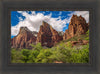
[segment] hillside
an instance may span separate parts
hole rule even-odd
[[[88,39],[87,41],[88,35],[84,34],[85,35],[75,36],[69,39],[63,40],[56,44],[55,46],[59,46],[61,42],[62,43],[66,43],[65,44],[68,42],[71,42],[73,46],[76,45],[85,45],[90,42],[89,41]]]

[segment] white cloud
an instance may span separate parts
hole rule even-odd
[[[79,16],[80,16],[80,15],[85,18],[86,22],[89,22],[89,11],[75,11],[67,15],[70,16],[69,21],[74,13],[76,15]]]
[[[74,14],[79,15],[77,16],[81,15],[85,18],[88,23],[89,19],[89,12],[87,11],[73,11],[75,12],[70,11],[70,14],[65,14],[70,17],[65,18],[67,19],[61,20],[61,16],[60,16],[57,18],[52,18],[51,15],[52,17],[52,13],[51,13],[48,15],[44,15],[44,13],[37,13],[36,15],[35,11],[31,11],[32,14],[29,14],[25,11],[16,11],[21,14],[23,14],[21,15],[25,17],[24,21],[22,17],[19,17],[19,21],[20,21],[16,26],[12,26],[11,29],[11,34],[12,36],[16,36],[18,34],[20,27],[24,26],[28,27],[29,30],[33,31],[37,31],[38,33],[40,25],[42,25],[42,21],[44,21],[50,24],[52,27],[58,31],[63,31],[63,28],[67,26],[65,25],[69,23],[72,16]],[[63,12],[59,12],[59,15],[63,14],[61,13]],[[50,11],[45,11],[48,12]]]
[[[23,18],[21,17],[19,17],[19,21],[23,21]]]
[[[20,22],[15,26],[12,26],[11,29],[11,35],[16,36],[18,34],[20,27],[24,26],[28,27],[29,30],[33,31],[37,31],[38,33],[40,25],[42,25],[42,21],[44,21],[48,23],[55,29],[58,31],[62,31],[65,26],[66,26],[67,20],[66,19],[62,20],[61,21],[61,17],[55,18],[53,18],[51,17],[52,13],[48,14],[50,15],[45,15],[42,13],[37,13],[36,15],[35,11],[32,11],[32,14],[29,14],[25,11],[19,11],[17,12],[23,14],[21,15],[25,17],[25,18],[23,21],[21,17],[19,17]]]
[[[78,16],[82,15],[86,20],[88,23],[89,21],[89,11],[77,11],[73,14],[77,14]]]

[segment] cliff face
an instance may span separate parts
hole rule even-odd
[[[43,21],[42,25],[40,27],[39,34],[38,32],[36,43],[40,42],[42,45],[43,46],[51,47],[55,45],[55,44],[63,39],[62,36],[60,36],[56,30],[52,28],[49,24]]]
[[[41,24],[40,29],[38,33],[34,31],[33,32],[31,31],[26,27],[21,27],[18,35],[11,39],[11,47],[14,48],[31,48],[30,44],[35,44],[40,42],[42,46],[51,47],[53,46],[60,41],[63,40],[69,39],[75,36],[81,35],[86,33],[89,28],[89,23],[86,23],[86,20],[81,16],[73,15],[70,21],[68,29],[64,32],[66,33],[62,32],[58,32],[54,29],[47,23],[43,21],[42,26]]]
[[[79,35],[85,34],[87,31],[89,27],[88,23],[86,23],[86,20],[81,16],[73,15],[69,24],[69,28],[65,31],[63,38],[63,40],[72,38],[73,37],[76,35],[78,36]]]
[[[12,48],[31,48],[30,44],[34,43],[35,45],[36,40],[36,36],[34,36],[34,33],[30,31],[27,27],[21,27],[18,35],[15,37],[11,39],[11,44]]]

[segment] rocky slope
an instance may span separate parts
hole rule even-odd
[[[36,43],[40,42],[42,45],[43,46],[52,47],[53,46],[60,41],[63,40],[62,36],[60,36],[56,30],[52,28],[49,24],[43,21],[42,25],[40,27],[39,34],[38,32]]]
[[[21,27],[18,35],[15,37],[11,39],[11,44],[12,48],[31,48],[30,44],[34,43],[35,45],[36,39],[36,35],[35,37],[36,33],[36,31],[34,36],[34,32],[32,32],[26,27]]]
[[[73,15],[71,19],[69,24],[69,28],[65,31],[63,38],[63,40],[72,38],[72,37],[84,34],[86,33],[89,27],[89,24],[85,22],[87,21],[81,16]]]

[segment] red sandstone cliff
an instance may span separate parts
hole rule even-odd
[[[87,31],[89,27],[88,23],[86,23],[86,20],[81,16],[73,15],[70,21],[68,29],[65,31],[63,38],[63,40],[72,38],[73,37],[76,35],[78,36],[79,35],[85,34]]]
[[[36,39],[36,38],[33,33],[34,32],[32,32],[26,27],[21,27],[18,35],[15,37],[11,39],[11,44],[12,48],[31,48],[30,44],[34,43],[35,45]]]
[[[55,44],[63,39],[62,36],[60,36],[56,30],[52,28],[49,24],[43,21],[42,25],[40,27],[39,34],[38,32],[36,43],[40,42],[42,45],[43,46],[51,47],[55,45]]]
[[[11,39],[11,47],[14,48],[31,48],[30,44],[33,44],[31,43],[35,44],[39,42],[43,45],[41,46],[51,47],[55,45],[57,43],[62,40],[68,39],[73,37],[76,36],[83,34],[85,34],[87,31],[89,27],[89,23],[86,23],[86,20],[81,16],[73,15],[70,21],[68,29],[66,30],[64,34],[62,33],[64,32],[58,32],[54,29],[47,23],[43,21],[42,26],[41,24],[40,29],[37,35],[37,32],[32,32],[26,27],[21,27],[18,35]]]

